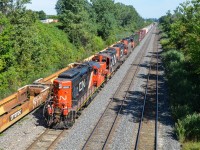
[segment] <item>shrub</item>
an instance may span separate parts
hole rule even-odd
[[[193,115],[187,115],[184,119],[180,120],[179,119],[175,126],[175,130],[177,134],[179,140],[182,142],[186,139],[188,140],[199,141],[200,141],[200,115],[196,113],[191,114]]]
[[[177,120],[183,118],[188,115],[192,112],[191,107],[190,107],[187,105],[180,105],[174,104],[171,106],[172,114],[175,120]],[[175,99],[174,101],[176,102]]]
[[[160,44],[163,46],[167,45],[169,43],[169,39],[163,38],[165,39],[161,39]]]

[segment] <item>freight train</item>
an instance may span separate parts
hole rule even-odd
[[[152,25],[147,27],[140,30],[129,37],[124,38],[119,42],[96,54],[88,61],[80,64],[74,64],[74,67],[58,75],[58,76],[53,82],[52,93],[48,99],[45,103],[43,112],[46,122],[46,126],[54,128],[69,128],[75,121],[76,116],[78,111],[86,104],[91,101],[92,97],[97,90],[106,82],[119,67],[129,55],[132,51],[152,28]]]

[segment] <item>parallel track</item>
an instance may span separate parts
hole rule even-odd
[[[107,149],[107,147],[111,141],[112,135],[115,129],[115,125],[117,124],[118,117],[123,108],[124,101],[126,101],[126,98],[130,89],[131,85],[133,85],[133,81],[139,69],[140,64],[143,57],[146,53],[150,40],[150,35],[147,40],[145,42],[142,48],[142,51],[140,51],[137,58],[133,63],[129,69],[129,70],[123,79],[120,85],[114,95],[111,99],[105,110],[94,128],[84,145],[82,149],[84,150],[87,149]]]
[[[62,136],[66,131],[67,130],[60,130],[50,129],[46,129],[31,145],[26,149],[29,150],[48,150],[53,149],[53,148],[56,143]]]
[[[136,141],[135,148],[135,150],[141,149],[144,150],[148,149],[149,150],[157,150],[157,145],[158,119],[158,53],[157,42],[155,42],[154,47],[154,52],[156,49],[156,54],[151,56],[151,61],[149,67],[149,71],[146,85],[145,89],[144,104],[143,102],[142,112],[139,125]]]

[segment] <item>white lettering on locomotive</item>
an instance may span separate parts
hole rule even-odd
[[[67,97],[66,96],[62,97],[64,96],[60,96],[60,100],[67,100]]]
[[[86,85],[85,80],[84,80],[80,82],[79,85],[79,92],[83,90],[84,89]]]
[[[11,115],[10,116],[10,121],[11,121],[16,118],[20,115],[22,114],[22,109],[19,110],[13,114]]]
[[[67,96],[66,95],[64,96],[58,96],[56,95],[52,97],[56,100],[62,100],[66,101],[67,100]]]

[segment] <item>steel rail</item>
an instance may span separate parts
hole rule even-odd
[[[158,148],[158,142],[157,144],[158,138],[158,109],[159,105],[157,104],[159,103],[158,96],[159,98],[158,89],[158,46],[156,43],[157,48],[156,46],[157,51],[156,56],[157,61],[156,66],[156,115],[155,130],[155,150],[159,149]]]
[[[150,63],[149,68],[147,82],[145,89],[145,94],[143,106],[142,111],[142,113],[139,125],[138,132],[136,140],[135,149],[136,150],[138,149],[138,145],[139,141],[140,133],[141,128],[144,115],[144,113],[146,102],[148,91],[147,93],[148,89],[148,84],[150,75],[151,65]],[[152,55],[151,58],[152,60]]]

